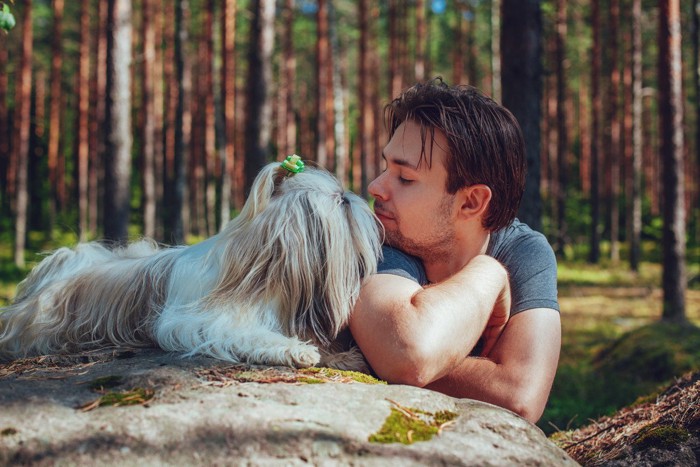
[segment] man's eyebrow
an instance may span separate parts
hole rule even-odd
[[[417,168],[411,163],[405,159],[399,158],[390,158],[391,160],[385,156],[387,155],[382,151],[382,159],[387,163],[391,162],[391,163],[399,166],[406,167],[413,170],[417,170]]]

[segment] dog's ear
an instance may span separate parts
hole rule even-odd
[[[275,179],[278,174],[280,164],[276,161],[265,166],[256,177],[254,181],[247,199],[239,216],[243,222],[248,221],[255,217],[267,207],[275,189]]]

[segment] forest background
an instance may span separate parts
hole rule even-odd
[[[546,234],[559,257],[564,346],[557,380],[541,426],[547,432],[576,426],[619,407],[686,371],[700,368],[700,295],[700,2],[671,0],[356,0],[8,0],[0,5],[18,24],[0,37],[0,302],[10,301],[16,284],[45,249],[100,237],[118,241],[144,235],[169,244],[191,242],[215,234],[243,205],[246,189],[263,163],[295,152],[333,171],[350,188],[367,197],[367,184],[382,170],[380,152],[386,140],[381,111],[391,98],[414,82],[441,75],[449,83],[473,84],[512,110],[522,125],[527,143],[529,175],[519,218]]]

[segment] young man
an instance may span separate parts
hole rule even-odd
[[[349,325],[355,340],[378,376],[390,382],[426,387],[457,397],[478,399],[507,408],[535,423],[542,415],[553,381],[559,357],[561,332],[556,286],[556,259],[545,237],[514,219],[524,190],[525,170],[524,143],[518,123],[509,111],[469,86],[448,87],[440,79],[411,87],[385,109],[391,139],[383,151],[387,169],[368,187],[375,200],[375,212],[385,228],[385,255],[378,274],[366,279]],[[472,351],[481,338],[483,346],[480,351]]]

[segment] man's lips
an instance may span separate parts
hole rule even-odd
[[[382,208],[377,206],[375,203],[374,210],[375,214],[379,219],[383,221],[386,220],[394,220],[394,216],[393,216]]]

